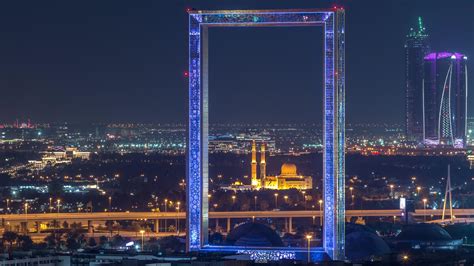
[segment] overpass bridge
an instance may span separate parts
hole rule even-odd
[[[86,221],[90,220],[94,221],[123,220],[166,219],[186,219],[186,212],[78,212],[76,213],[50,213],[6,214],[0,214],[0,220],[8,222],[20,222],[28,220],[33,221],[50,221],[54,220],[67,221]],[[306,210],[299,210],[297,211],[236,211],[214,212],[209,212],[209,219],[221,219],[230,218],[234,219],[257,218],[302,218],[321,217],[322,211]],[[387,210],[346,210],[346,217],[399,217],[403,215],[400,209],[389,209]],[[433,210],[427,209],[425,210],[419,210],[412,215],[416,216],[442,216],[442,209]],[[474,209],[453,209],[453,212],[456,217],[463,217],[474,216]]]
[[[21,225],[25,228],[31,224],[35,224],[38,232],[39,230],[39,224],[43,222],[57,221],[62,224],[65,221],[69,223],[76,222],[87,223],[90,232],[94,222],[117,221],[123,221],[144,220],[153,222],[155,225],[155,232],[159,232],[159,227],[160,221],[174,220],[179,226],[179,221],[186,219],[186,212],[93,212],[85,213],[81,212],[79,213],[38,213],[16,214],[4,214],[0,215],[0,220],[3,227],[7,225]],[[220,220],[227,220],[227,230],[230,230],[232,220],[239,220],[265,218],[278,218],[285,219],[285,226],[291,233],[292,227],[293,219],[298,218],[306,218],[319,219],[323,212],[311,210],[285,211],[278,211],[243,211],[209,212],[209,219],[216,221],[216,228]],[[346,210],[346,218],[355,217],[402,217],[402,212],[398,209],[390,209],[388,210]],[[416,217],[426,217],[429,221],[442,216],[442,210],[419,210],[412,215]],[[470,216],[474,216],[474,209],[453,209],[454,217],[459,218],[464,217],[466,221]]]

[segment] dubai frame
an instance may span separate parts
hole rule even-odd
[[[330,9],[268,10],[189,11],[189,111],[187,145],[187,250],[204,252],[209,251],[234,251],[251,255],[255,260],[261,257],[270,259],[302,259],[302,256],[309,256],[312,261],[320,260],[326,255],[335,260],[344,260],[345,230],[345,159],[344,155],[345,147],[345,33],[345,9],[335,7]],[[324,97],[323,123],[324,127],[324,145],[323,162],[324,190],[323,194],[324,204],[323,247],[311,248],[310,252],[306,253],[306,248],[278,248],[213,246],[208,243],[208,222],[209,218],[208,193],[208,133],[209,129],[208,110],[208,27],[245,27],[318,26],[323,27],[324,57],[324,79],[323,83]]]

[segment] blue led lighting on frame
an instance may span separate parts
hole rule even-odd
[[[324,201],[323,248],[312,248],[311,260],[315,261],[322,258],[321,253],[325,252],[330,258],[338,260],[344,259],[345,187],[344,183],[345,171],[345,161],[344,157],[345,145],[345,111],[344,102],[345,80],[345,66],[344,9],[340,8],[318,10],[242,10],[210,11],[189,11],[189,99],[187,147],[187,251],[216,251],[217,247],[208,245],[208,105],[208,27],[227,27],[238,26],[242,27],[267,26],[275,27],[282,26],[322,26],[324,30],[324,112],[323,116],[324,132],[323,140],[324,144],[323,168],[324,184]],[[250,253],[270,257],[283,254],[290,257],[291,251],[267,248],[259,250],[255,248],[248,248]],[[239,252],[245,252],[246,247],[238,247]],[[229,250],[223,246],[221,250]]]

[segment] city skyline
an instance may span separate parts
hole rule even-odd
[[[414,265],[425,264],[474,265],[474,116],[469,117],[468,80],[473,49],[472,5],[467,0],[433,1],[320,0],[316,3],[305,0],[243,0],[111,1],[91,2],[48,2],[37,4],[0,3],[0,33],[4,34],[0,47],[0,85],[6,88],[0,99],[0,240],[0,264],[90,265],[107,264],[144,266],[159,263],[174,265],[250,265],[266,263],[285,265]]]
[[[256,4],[234,1],[214,3],[207,1],[194,2],[180,1],[172,4],[162,3],[115,3],[110,9],[107,2],[91,6],[90,2],[80,6],[64,3],[50,3],[44,6],[34,4],[26,6],[4,2],[2,19],[7,20],[0,29],[6,40],[0,47],[3,58],[1,80],[5,93],[0,101],[0,122],[10,122],[17,118],[37,121],[102,122],[136,121],[141,122],[185,122],[186,76],[186,8],[207,9],[228,9],[285,8],[290,7],[305,8],[327,6],[334,4],[325,2],[308,4],[302,1],[272,3],[263,1]],[[469,1],[456,1],[452,3],[429,3],[422,1],[401,3],[366,1],[355,3],[342,1],[342,5],[349,11],[347,19],[350,26],[347,31],[348,52],[347,65],[347,117],[348,122],[404,122],[404,38],[415,25],[420,15],[423,19],[434,49],[440,51],[458,51],[469,56],[473,54],[472,24],[469,19]],[[256,116],[255,108],[242,108],[234,118],[235,122],[288,122],[299,116],[302,122],[321,122],[319,107],[307,104],[318,100],[320,90],[311,88],[319,83],[318,78],[308,74],[323,68],[317,59],[323,55],[307,50],[320,41],[317,30],[309,28],[289,35],[291,40],[282,40],[273,30],[265,29],[247,32],[224,31],[216,33],[220,40],[233,34],[237,36],[229,42],[219,43],[215,53],[223,55],[229,50],[236,51],[232,58],[241,57],[239,67],[249,58],[256,58],[267,47],[267,53],[249,69],[253,71],[234,81],[232,86],[224,87],[232,66],[221,65],[218,58],[214,67],[221,70],[215,78],[211,77],[211,84],[223,88],[212,98],[210,120],[223,121],[222,113],[230,114],[227,108],[262,105],[260,113]],[[287,46],[294,51],[295,58],[282,53],[287,66],[277,66],[278,58],[271,57]],[[290,88],[286,80],[298,80],[294,88]],[[284,73],[274,80],[267,80],[275,73]],[[232,95],[233,101],[225,101],[222,95]],[[162,9],[170,10],[161,16],[155,16]],[[440,13],[449,15],[449,19],[439,19]],[[381,62],[386,62],[383,68],[375,67]],[[262,40],[271,38],[272,46]],[[250,91],[256,93],[254,98],[246,94]],[[367,29],[372,29],[375,34],[367,34]],[[378,10],[392,10],[388,14]],[[290,89],[295,95],[284,93]]]

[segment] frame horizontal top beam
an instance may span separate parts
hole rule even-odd
[[[333,12],[337,10],[344,10],[344,8],[340,7],[333,7],[335,8],[315,9],[274,9],[252,10],[188,10],[187,12],[190,14],[245,14],[253,14],[276,13],[306,13]]]

